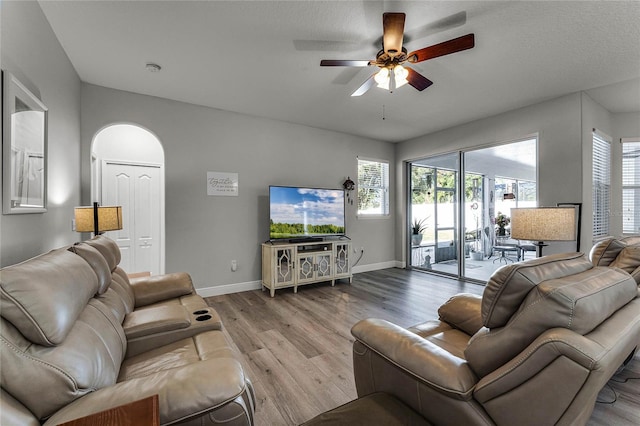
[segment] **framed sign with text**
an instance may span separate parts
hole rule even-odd
[[[212,196],[238,196],[238,173],[216,172],[207,172],[207,195]]]

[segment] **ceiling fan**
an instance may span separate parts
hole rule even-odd
[[[379,87],[392,91],[408,83],[420,92],[434,83],[411,68],[402,65],[406,63],[417,63],[434,58],[469,49],[474,47],[474,33],[407,53],[403,45],[405,13],[383,13],[383,26],[382,49],[377,54],[375,60],[322,60],[320,66],[345,66],[356,67],[377,66],[381,70],[369,77],[351,96],[360,96],[367,92],[376,82]]]

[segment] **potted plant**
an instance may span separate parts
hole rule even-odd
[[[498,231],[497,235],[500,236],[505,236],[506,234],[505,228],[510,222],[510,218],[499,211],[496,217],[495,222],[498,227]]]
[[[424,232],[428,227],[426,223],[427,218],[419,219],[415,218],[411,227],[412,231],[412,245],[417,246],[421,243],[423,237],[422,232]]]

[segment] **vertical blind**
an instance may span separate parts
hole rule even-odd
[[[597,238],[609,235],[610,192],[611,184],[611,146],[609,138],[601,134],[594,129],[593,134],[593,149],[592,192],[593,214],[593,237]]]
[[[622,138],[622,192],[623,214],[623,234],[635,234],[640,232],[640,138],[636,139],[626,139]]]

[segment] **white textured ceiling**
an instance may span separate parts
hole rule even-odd
[[[640,2],[464,1],[416,2],[340,1],[66,1],[40,0],[41,7],[82,80],[97,85],[378,139],[397,142],[581,90],[613,112],[640,111]],[[422,93],[406,85],[392,94],[376,87],[357,99],[349,96],[375,69],[319,67],[320,59],[374,59],[382,31],[382,12],[406,12],[405,34],[412,38],[404,44],[409,51],[475,32],[476,48],[427,61],[412,66],[435,83]],[[163,71],[153,74],[145,70],[146,62],[160,63]],[[447,18],[459,18],[466,13],[466,20],[451,19],[456,25],[446,25]]]

